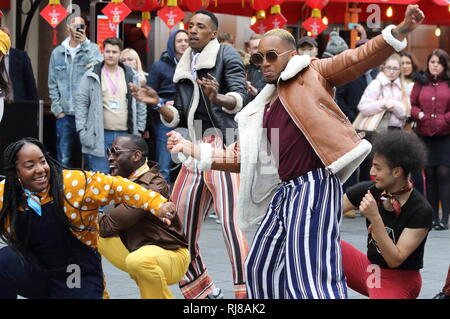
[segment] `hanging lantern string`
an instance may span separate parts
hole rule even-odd
[[[56,46],[57,44],[57,31],[54,27],[53,32],[53,45]]]

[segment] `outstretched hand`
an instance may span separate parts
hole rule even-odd
[[[408,5],[408,6],[405,12],[405,16],[403,21],[399,26],[399,32],[402,33],[408,33],[412,31],[418,27],[423,21],[425,17],[424,13],[419,9],[419,5]]]
[[[156,91],[150,87],[146,85],[144,85],[141,87],[136,86],[134,83],[128,83],[132,96],[138,100],[138,101],[152,105],[154,105],[158,104],[160,99]]]
[[[168,137],[167,144],[167,148],[171,154],[176,154],[183,151],[183,141],[184,139],[181,134],[175,131],[171,131],[166,134]]]

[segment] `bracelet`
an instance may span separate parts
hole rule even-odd
[[[161,97],[157,105],[153,106],[152,107],[153,110],[159,110],[165,103],[165,99],[164,101]]]

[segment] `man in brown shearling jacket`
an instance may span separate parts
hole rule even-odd
[[[179,282],[184,275],[190,262],[187,240],[180,220],[177,214],[170,218],[162,220],[140,209],[134,209],[120,204],[110,212],[99,217],[100,230],[99,251],[106,258],[116,267],[130,274],[139,286],[141,297],[147,299],[163,299],[174,298],[168,286]],[[111,175],[125,177],[148,189],[155,191],[167,198],[169,197],[169,187],[159,171],[158,164],[147,160],[148,149],[146,143],[140,136],[132,135],[118,136],[114,141],[108,155],[111,171]]]
[[[340,243],[339,225],[342,215],[342,184],[370,152],[371,145],[357,134],[348,120],[333,100],[333,87],[350,81],[379,64],[395,52],[403,50],[407,44],[406,38],[424,19],[423,13],[417,5],[409,5],[406,11],[404,20],[397,26],[387,26],[381,34],[357,49],[349,50],[328,59],[319,59],[296,55],[295,39],[287,30],[275,29],[267,32],[260,41],[257,53],[252,55],[253,64],[260,65],[267,84],[257,97],[236,115],[239,132],[239,141],[229,146],[226,150],[215,148],[206,143],[194,144],[184,139],[176,132],[169,133],[168,148],[173,153],[181,152],[185,160],[199,160],[198,166],[204,169],[222,170],[240,172],[240,184],[238,200],[238,224],[243,228],[261,221],[246,262],[247,295],[249,299],[262,299],[347,298],[347,289],[343,267]],[[218,83],[210,81],[209,85],[216,87]]]

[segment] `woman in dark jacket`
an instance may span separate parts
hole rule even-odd
[[[176,91],[173,81],[173,77],[177,63],[189,45],[187,31],[183,30],[175,30],[169,37],[167,45],[167,50],[162,53],[160,60],[154,63],[150,69],[147,84],[154,89],[162,100],[161,102],[170,104],[174,102]],[[159,113],[150,106],[147,114],[152,114],[152,124],[154,128],[154,132],[156,144],[156,160],[160,166],[160,171],[166,181],[170,184],[170,170],[172,166],[172,162],[170,154],[166,148],[167,138],[166,133],[173,129],[167,127],[161,122]]]
[[[448,223],[450,207],[450,57],[443,49],[436,49],[429,56],[427,60],[427,70],[418,77],[411,94],[411,106],[412,104],[411,116],[413,120],[417,121],[417,132],[425,143],[428,149],[428,162],[425,170],[426,180],[427,198],[434,209],[433,218],[433,227],[437,230],[441,230],[448,229]],[[439,220],[439,201],[442,201],[442,218]]]

